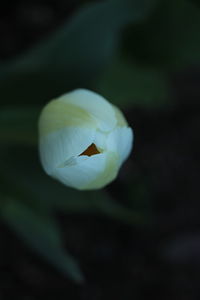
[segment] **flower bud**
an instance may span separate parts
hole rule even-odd
[[[95,189],[102,188],[116,178],[119,169],[130,153],[133,141],[133,134],[132,130],[128,125],[121,111],[101,96],[91,91],[83,89],[77,89],[58,98],[49,102],[44,108],[39,119],[39,143],[41,163],[46,173],[68,186],[83,190]]]

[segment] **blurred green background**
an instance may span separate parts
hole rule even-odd
[[[11,288],[18,288],[17,295],[22,299],[38,299],[42,292],[51,299],[53,290],[62,299],[146,299],[151,292],[154,299],[199,299],[200,254],[199,151],[200,41],[200,6],[197,0],[107,0],[103,1],[19,0],[2,4],[0,15],[0,150],[1,157],[0,179],[0,299],[11,299]],[[103,190],[88,192],[79,192],[63,186],[47,176],[42,169],[39,160],[37,122],[42,107],[51,99],[79,87],[93,89],[122,109],[135,133],[135,144],[131,156],[122,168],[116,181]],[[57,292],[62,289],[62,295]]]

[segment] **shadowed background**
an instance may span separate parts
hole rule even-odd
[[[199,283],[200,267],[199,142],[200,118],[199,102],[200,92],[200,6],[198,1],[186,0],[162,0],[52,1],[19,1],[2,4],[0,15],[0,145],[1,162],[0,181],[0,296],[2,300],[12,299],[13,293],[21,299],[38,299],[42,296],[52,299],[118,299],[149,299],[149,295],[156,299],[194,300],[200,297]],[[79,87],[93,89],[121,108],[135,133],[135,144],[131,155],[120,171],[118,178],[102,191],[79,192],[64,186],[45,175],[39,162],[37,146],[37,120],[42,107],[52,98]]]

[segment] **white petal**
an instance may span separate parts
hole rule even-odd
[[[78,89],[60,97],[59,100],[79,107],[85,110],[89,113],[94,117],[98,124],[98,128],[102,130],[103,131],[110,131],[116,126],[117,122],[114,108],[106,99],[94,92],[84,89]]]
[[[52,176],[56,178],[64,184],[81,190],[93,189],[102,188],[116,177],[118,169],[118,156],[114,153],[103,153],[91,156],[86,159],[82,159],[81,157],[77,157],[76,164],[72,165],[67,165],[63,167],[56,168]]]
[[[90,157],[86,155],[82,155],[80,156],[72,157],[68,159],[61,164],[56,167],[59,168],[63,168],[69,166],[67,167],[72,166],[74,166],[89,158]]]
[[[94,144],[98,147],[97,148],[103,151],[105,151],[107,147],[107,139],[108,133],[107,133],[97,130],[95,134],[94,140]]]
[[[119,163],[121,164],[126,160],[130,153],[133,145],[133,132],[131,128],[129,127],[118,127],[115,129],[108,135],[107,140],[107,150],[110,151],[114,151],[118,153],[119,155]]]
[[[47,173],[51,175],[55,168],[63,164],[67,160],[71,158],[79,155],[89,147],[93,143],[95,135],[95,129],[88,128],[74,127],[67,127],[62,129],[61,129],[43,136],[40,139],[40,155],[42,164]]]

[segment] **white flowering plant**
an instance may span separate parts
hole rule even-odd
[[[133,142],[133,131],[128,125],[123,115],[118,108],[112,105],[101,96],[91,91],[83,89],[79,89],[62,96],[46,105],[41,114],[39,122],[39,143],[41,162],[46,172],[66,185],[81,190],[89,190],[102,188],[115,179],[121,165],[127,158],[130,153]]]

